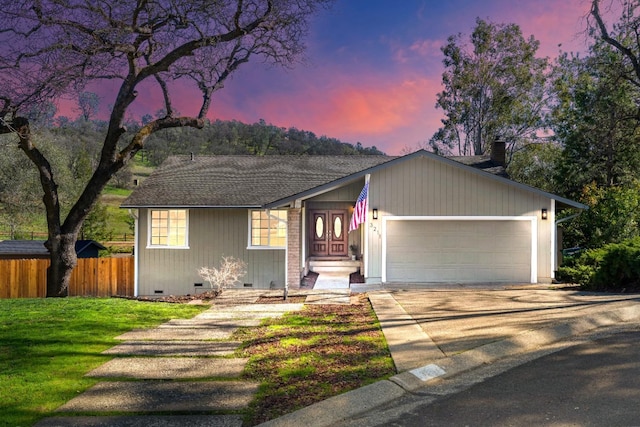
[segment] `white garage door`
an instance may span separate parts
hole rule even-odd
[[[532,281],[532,222],[528,220],[400,220],[386,220],[386,282],[437,282],[442,283],[501,282],[528,283]]]

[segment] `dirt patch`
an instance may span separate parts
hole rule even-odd
[[[135,300],[147,302],[156,302],[179,303],[183,304],[199,302],[206,304],[211,304],[214,299],[220,294],[216,292],[204,292],[200,294],[176,296],[172,295],[156,297],[145,297],[123,296],[114,296],[114,298],[119,298]]]
[[[312,289],[314,286],[316,281],[319,274],[311,271],[301,280],[300,287],[302,289]]]
[[[350,283],[357,283],[355,284],[365,283],[365,279],[363,275],[358,271],[350,274]]]
[[[307,296],[289,296],[286,300],[281,296],[261,296],[257,299],[256,303],[263,304],[272,304],[295,303],[304,303]]]

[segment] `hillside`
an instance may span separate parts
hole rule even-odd
[[[246,124],[241,122],[217,120],[206,125],[203,129],[181,128],[165,130],[152,135],[147,141],[145,147],[126,168],[118,173],[103,192],[99,205],[85,224],[82,237],[91,238],[116,247],[130,248],[132,244],[132,222],[128,212],[118,207],[131,192],[135,182],[142,182],[168,155],[193,153],[199,155],[232,154],[266,155],[277,154],[306,155],[355,155],[384,154],[375,147],[365,147],[358,142],[354,145],[337,139],[294,128],[281,128],[261,121],[253,124]],[[51,160],[56,175],[64,211],[76,199],[96,165],[106,124],[100,121],[70,120],[58,120],[58,125],[40,123],[33,126],[43,151]],[[0,151],[0,239],[47,239],[46,226],[38,177],[34,168],[21,152]],[[128,134],[133,135],[143,124],[133,122],[127,124]],[[1,140],[10,143],[10,135]],[[130,139],[125,135],[123,141]]]

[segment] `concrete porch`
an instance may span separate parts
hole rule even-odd
[[[309,271],[316,272],[318,276],[314,285],[314,289],[348,289],[350,286],[350,274],[357,272],[362,269],[362,263],[358,260],[336,259],[311,259],[307,261]]]

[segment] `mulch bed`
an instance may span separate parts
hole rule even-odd
[[[147,302],[156,302],[179,303],[188,303],[196,301],[201,301],[204,303],[211,303],[219,294],[215,292],[204,292],[199,294],[189,295],[171,295],[159,297],[145,297],[125,296],[121,296],[117,295],[112,297],[119,298],[135,300]]]
[[[358,271],[359,272],[351,273],[350,276],[350,283],[355,283],[359,284],[361,283],[365,283],[365,279],[363,275]]]
[[[192,295],[177,296],[171,295],[159,297],[144,297],[122,296],[114,296],[118,298],[133,299],[141,301],[154,302],[187,303],[197,301],[201,301],[206,304],[211,303],[218,297],[219,293],[213,292],[203,292]],[[302,296],[290,295],[286,300],[281,296],[262,296],[258,298],[257,303],[264,304],[299,303],[304,303],[306,297]],[[317,279],[319,274],[311,271],[301,280],[300,289],[304,290],[313,288]],[[364,277],[359,271],[350,274],[350,283],[365,283]]]
[[[315,272],[310,271],[301,281],[300,288],[303,289],[312,289],[314,286],[316,281],[319,274]]]

